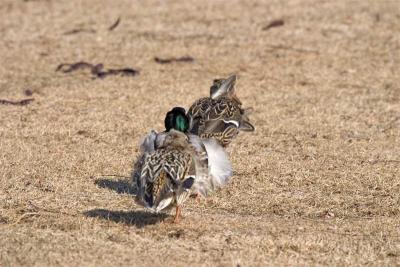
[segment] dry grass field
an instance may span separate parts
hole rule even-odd
[[[0,266],[217,266],[400,265],[400,2],[395,0],[313,1],[309,0],[225,1],[109,1],[1,0],[0,5],[0,99],[15,101],[31,97],[35,100],[23,106],[0,104]],[[140,138],[151,129],[162,130],[164,114],[174,106],[189,106],[195,99],[207,95],[212,79],[238,73],[237,92],[244,105],[255,107],[251,117],[257,132],[241,134],[228,149],[235,172],[228,186],[200,203],[190,199],[183,210],[184,218],[180,224],[172,224],[163,219],[172,215],[152,215],[133,202],[134,189],[128,183]],[[100,79],[86,69],[65,73],[55,70],[59,64],[79,62],[104,63],[104,68],[134,68],[141,72],[135,76],[110,75]],[[192,56],[195,61],[158,64],[153,58]],[[274,27],[265,27],[276,19],[284,21]],[[109,30],[119,17],[121,22]]]

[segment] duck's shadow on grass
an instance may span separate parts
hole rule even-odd
[[[133,225],[139,228],[149,225],[155,224],[164,220],[168,215],[164,213],[153,213],[142,211],[114,211],[103,209],[94,209],[84,212],[83,214],[88,217],[95,217],[115,222],[119,223],[123,223],[129,225]]]
[[[119,194],[125,194],[136,195],[137,191],[136,187],[133,186],[128,179],[123,179],[115,180],[105,177],[101,177],[103,178],[96,179],[94,183],[99,187],[109,189],[118,193]]]
[[[129,225],[133,225],[137,227],[143,227],[147,225],[155,224],[164,220],[169,215],[162,213],[157,214],[153,213],[144,211],[115,211],[103,209],[94,209],[82,213],[87,217],[94,217],[103,219],[119,223],[123,223]],[[114,191],[119,194],[128,194],[133,196],[137,194],[137,190],[135,186],[134,187],[127,176],[124,180],[120,178],[117,180],[106,176],[95,180],[94,184],[95,183],[98,187],[108,189]]]

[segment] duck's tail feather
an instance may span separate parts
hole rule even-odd
[[[255,128],[252,123],[248,120],[243,120],[240,122],[239,129],[242,131],[251,132],[255,131]]]
[[[199,137],[191,135],[190,137],[190,141],[192,148],[195,152],[194,157],[196,168],[196,178],[193,186],[195,192],[201,194],[202,196],[206,196],[217,188],[224,186],[232,175],[232,167],[227,154],[222,146],[214,139],[200,139]]]
[[[217,188],[223,186],[228,183],[229,179],[233,173],[231,164],[227,154],[223,148],[216,140],[212,139],[202,139],[203,143],[206,149],[208,157],[208,164],[210,179],[210,181],[212,188]]]
[[[213,85],[210,89],[210,95],[212,99],[216,99],[221,96],[227,95],[230,96],[234,95],[235,89],[235,83],[237,78],[236,75],[232,75],[225,79],[220,79],[214,80],[214,84]]]

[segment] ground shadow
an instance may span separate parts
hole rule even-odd
[[[112,221],[119,223],[123,223],[129,225],[133,225],[139,228],[149,225],[155,224],[164,220],[168,215],[164,213],[153,213],[142,211],[128,211],[130,212],[122,211],[112,211],[104,209],[94,209],[84,212],[83,214],[88,217],[95,217],[104,219]]]
[[[127,194],[136,195],[137,191],[135,187],[127,180],[124,179],[114,180],[104,177],[105,178],[98,179],[94,182],[96,185],[102,188],[106,188],[114,191],[120,194]]]

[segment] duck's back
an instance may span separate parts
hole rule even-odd
[[[196,101],[190,108],[188,112],[188,116],[190,119],[190,132],[203,138],[216,138],[221,144],[225,146],[229,144],[233,138],[235,138],[239,131],[238,128],[243,116],[244,112],[241,108],[241,105],[233,99],[226,97],[220,97],[216,99],[208,98],[202,98]]]
[[[156,173],[162,169],[166,171],[169,175],[171,179],[176,180],[183,179],[184,175],[188,172],[188,167],[190,167],[191,161],[191,157],[189,153],[179,150],[175,148],[160,148],[146,157],[145,161],[145,165],[142,171],[147,171],[147,169],[151,170]]]
[[[174,203],[182,192],[180,192],[182,183],[191,170],[192,159],[189,153],[173,148],[159,148],[153,152],[146,155],[144,160],[143,165],[138,183],[139,190],[138,194],[138,198],[144,202],[146,206],[155,210],[159,211]]]

